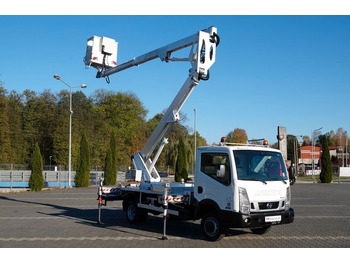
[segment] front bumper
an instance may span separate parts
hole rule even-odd
[[[286,224],[294,222],[294,211],[291,207],[289,210],[285,211],[266,212],[258,213],[251,213],[248,215],[240,213],[235,213],[230,212],[222,215],[223,223],[225,223],[228,227],[241,228],[259,228],[274,225]],[[273,217],[279,219],[274,219],[270,222],[265,222],[267,221],[266,217],[270,218]]]

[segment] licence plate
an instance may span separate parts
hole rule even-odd
[[[281,215],[277,215],[279,216],[266,216],[265,218],[265,222],[280,222],[281,220]]]

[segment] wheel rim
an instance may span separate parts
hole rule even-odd
[[[130,221],[131,220],[132,222],[132,219],[133,221],[136,215],[136,210],[134,205],[129,205],[127,211],[127,215]]]
[[[207,235],[211,237],[215,236],[218,232],[219,228],[218,221],[214,218],[210,217],[205,220],[204,226],[204,230]]]

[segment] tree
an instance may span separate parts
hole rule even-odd
[[[8,97],[8,116],[10,120],[9,124],[11,135],[11,140],[12,154],[11,159],[13,163],[24,164],[26,158],[29,151],[27,147],[25,146],[22,129],[22,120],[23,110],[24,106],[22,102],[22,95],[15,91],[11,91]]]
[[[312,145],[312,142],[310,137],[308,136],[303,136],[302,139],[303,139],[302,146],[305,146]]]
[[[11,159],[11,148],[10,131],[8,113],[8,104],[6,94],[6,90],[0,86],[0,163],[9,163]]]
[[[25,107],[23,108],[22,121],[22,134],[24,142],[23,146],[28,149],[27,154],[25,161],[29,161],[31,156],[30,151],[34,148],[36,143],[41,134],[38,131],[37,127],[39,126],[38,121],[38,117],[37,112],[41,110],[37,107],[37,99],[36,92],[27,89],[23,91],[23,96]]]
[[[179,139],[178,150],[178,155],[176,165],[175,177],[175,181],[180,182],[183,178],[186,182],[188,178],[188,166],[186,154],[186,150],[183,138],[181,135]]]
[[[29,186],[31,190],[36,191],[41,191],[44,186],[43,169],[43,164],[42,157],[40,151],[40,149],[38,143],[36,143],[32,159],[32,172],[29,181]]]
[[[294,164],[296,164],[296,152],[298,156],[299,154],[300,156],[300,147],[296,136],[288,134],[287,137],[287,159],[292,161],[291,162]]]
[[[113,130],[110,141],[110,145],[111,151],[112,161],[113,171],[115,175],[115,179],[116,181],[117,167],[117,147],[116,132]]]
[[[104,175],[104,184],[107,185],[115,185],[116,183],[116,177],[114,174],[113,162],[112,158],[112,152],[110,146],[107,151],[105,162]]]
[[[87,187],[89,186],[90,178],[90,153],[89,144],[87,139],[86,132],[84,131],[81,138],[80,145],[80,152],[78,166],[74,182],[77,187]]]
[[[320,179],[322,183],[331,183],[333,178],[332,177],[332,169],[330,156],[328,143],[328,139],[327,135],[321,135],[320,137],[322,149],[321,160],[321,168]]]
[[[44,164],[48,164],[51,158],[54,164],[61,165],[62,170],[67,170],[62,165],[68,167],[69,109],[69,91],[63,89],[58,93],[51,93],[50,89],[39,93],[26,89],[21,93],[14,91],[8,93],[4,88],[4,84],[0,79],[0,162],[27,164],[31,163],[35,144],[38,143]],[[148,121],[145,120],[147,112],[135,94],[98,90],[91,97],[87,97],[80,91],[72,93],[73,106],[72,125],[72,169],[77,170],[79,161],[80,149],[81,130],[86,130],[86,136],[93,139],[89,142],[91,164],[97,166],[104,166],[107,150],[114,142],[118,151],[112,150],[113,158],[126,166],[132,164],[131,157],[135,151],[140,151],[163,115],[161,112]],[[157,162],[157,169],[167,167],[172,173],[175,169],[178,155],[179,136],[182,136],[186,149],[187,161],[190,167],[194,159],[194,138],[190,128],[184,124],[187,118],[181,114],[181,122],[175,123],[169,136],[169,143],[165,147]],[[197,131],[197,146],[206,144]],[[114,141],[106,138],[110,138],[112,133],[116,134]]]
[[[234,131],[229,132],[229,133],[226,137],[226,141],[230,143],[235,143],[246,144],[248,139],[248,137],[245,130],[244,129],[236,128],[235,127]]]
[[[39,144],[43,158],[44,163],[48,164],[49,156],[53,156],[53,135],[55,131],[56,121],[56,117],[57,99],[55,95],[48,90],[45,89],[36,99],[36,108],[39,109],[35,111],[36,119],[35,128],[39,134],[40,134],[36,140]]]
[[[101,121],[96,133],[100,135],[104,143],[99,145],[100,149],[103,153],[104,157],[106,152],[109,147],[109,140],[103,139],[110,134],[114,129],[118,135],[116,139],[118,150],[118,158],[123,160],[125,164],[131,164],[131,160],[130,156],[133,155],[134,151],[140,151],[145,141],[146,130],[145,119],[147,112],[136,95],[130,92],[126,93],[120,93],[109,92],[102,90],[97,90],[94,95],[94,102],[96,109],[95,109]],[[130,161],[127,163],[124,161]]]
[[[117,166],[116,149],[117,151],[116,144],[116,135],[114,131],[113,130],[110,141],[110,145],[107,151],[106,155],[104,173],[104,184],[107,185],[114,185],[116,184],[117,174]]]

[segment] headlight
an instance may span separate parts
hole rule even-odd
[[[250,203],[246,189],[244,188],[239,187],[239,200],[240,212],[245,214],[249,214],[250,212]]]
[[[285,210],[289,210],[290,208],[291,200],[291,196],[290,187],[287,187],[286,194],[286,201]]]

